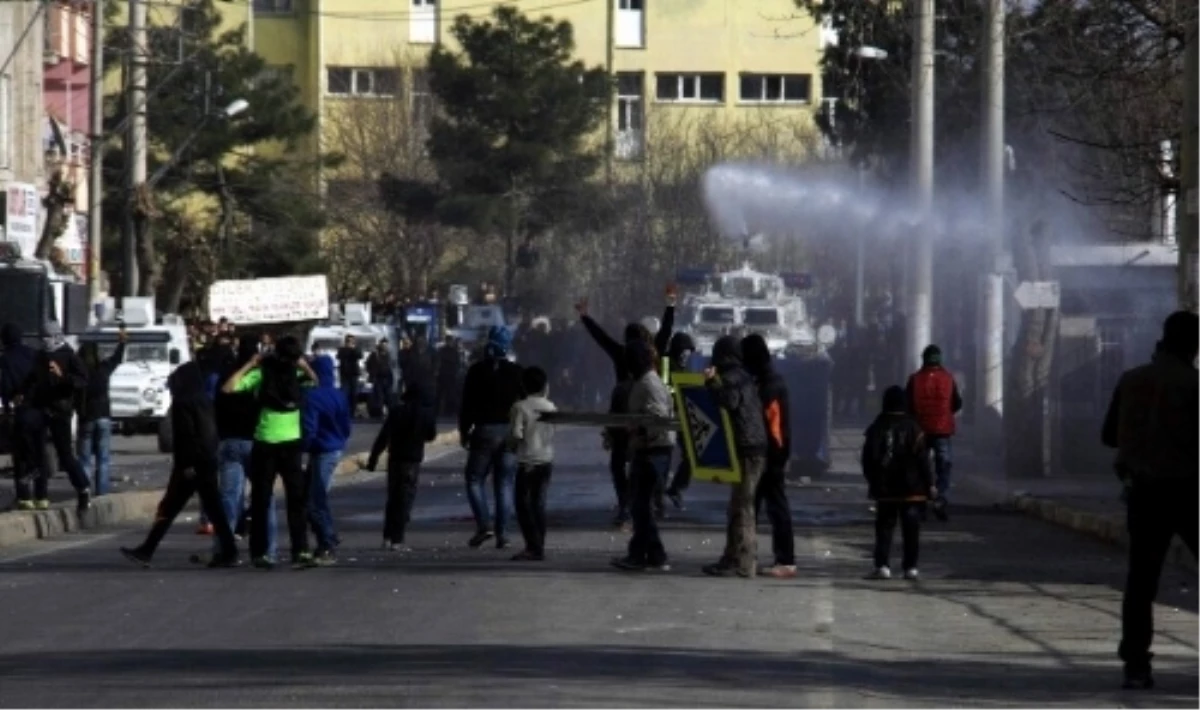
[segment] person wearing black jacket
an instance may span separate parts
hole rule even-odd
[[[588,304],[585,298],[576,304],[576,309],[587,332],[611,360],[616,380],[610,399],[610,413],[624,413],[629,388],[632,380],[626,361],[625,344],[635,340],[640,340],[654,346],[656,356],[667,352],[674,324],[674,308],[676,297],[673,289],[667,289],[666,305],[658,331],[652,337],[646,327],[639,323],[629,323],[624,329],[624,342],[619,342],[610,336],[588,313]],[[613,524],[623,527],[629,523],[630,486],[627,468],[630,457],[628,434],[619,428],[612,428],[605,431],[605,439],[610,452],[609,468],[617,501],[618,511]],[[661,511],[661,502],[655,506]]]
[[[391,551],[404,544],[406,532],[416,495],[421,465],[425,455],[425,446],[437,437],[436,401],[433,391],[426,385],[427,373],[410,370],[399,404],[388,412],[384,425],[380,430],[365,466],[367,471],[374,471],[381,455],[387,450],[389,456],[387,466],[387,498],[383,536],[383,548]]]
[[[87,385],[87,373],[82,361],[64,340],[59,323],[49,320],[43,327],[45,350],[37,354],[34,365],[23,386],[21,397],[29,404],[32,423],[30,431],[32,435],[31,448],[41,481],[34,484],[45,491],[46,481],[53,472],[45,470],[45,452],[47,435],[54,448],[59,468],[66,472],[77,495],[77,511],[81,514],[89,509],[91,504],[90,482],[75,454],[71,426],[76,401]]]
[[[513,405],[524,396],[521,381],[521,368],[506,358],[511,342],[510,332],[502,326],[493,326],[489,331],[483,359],[468,368],[463,388],[458,425],[461,444],[469,453],[465,468],[467,494],[476,526],[476,533],[469,541],[470,547],[478,547],[494,536],[489,527],[488,510],[483,485],[488,475],[492,474],[495,507],[494,532],[497,548],[502,549],[509,545],[506,536],[509,514],[513,509],[513,492],[516,470],[516,459],[508,444],[509,415]]]
[[[765,469],[756,490],[754,508],[756,512],[764,505],[773,531],[772,544],[775,564],[761,572],[776,579],[796,577],[793,528],[790,505],[787,497],[785,476],[790,455],[790,413],[788,389],[781,375],[775,371],[767,343],[761,335],[751,334],[742,340],[741,345],[746,369],[755,380],[763,412],[768,439]]]
[[[21,397],[21,391],[34,366],[37,352],[23,343],[21,330],[16,324],[6,323],[0,331],[0,341],[5,349],[0,358],[0,395],[6,415],[10,417],[9,437],[14,471],[15,507],[19,510],[48,509],[47,477],[36,475],[42,468],[40,462],[45,454],[34,448],[34,429],[41,426],[41,420]],[[31,485],[30,478],[34,478],[36,490]]]
[[[87,342],[81,346],[79,354],[87,374],[87,384],[83,391],[77,410],[77,445],[81,465],[92,480],[95,495],[107,495],[110,484],[110,465],[112,426],[109,391],[110,377],[123,360],[126,347],[127,334],[123,326],[118,333],[118,344],[110,357],[100,360],[97,342]]]
[[[344,341],[344,345],[337,350],[335,358],[338,364],[339,382],[340,388],[346,396],[353,417],[357,408],[359,381],[361,366],[361,353],[357,346],[356,340],[353,335],[346,335]]]
[[[151,530],[142,544],[134,548],[121,547],[121,553],[133,562],[148,567],[158,546],[175,519],[194,494],[198,494],[203,509],[214,526],[214,533],[220,541],[220,552],[209,563],[208,567],[232,567],[239,563],[235,538],[221,503],[217,480],[219,443],[213,403],[207,397],[204,370],[198,362],[189,362],[178,367],[167,381],[173,398],[170,413],[174,440],[173,465],[167,488],[159,504]]]
[[[724,552],[720,560],[703,568],[704,573],[714,576],[739,576],[752,579],[757,573],[757,535],[754,506],[756,489],[765,467],[768,441],[763,408],[755,381],[743,366],[738,339],[732,336],[723,336],[713,345],[712,364],[705,372],[706,385],[719,406],[728,413],[732,427],[741,473],[741,480],[732,486],[728,514],[727,537]]]

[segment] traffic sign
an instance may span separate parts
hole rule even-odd
[[[680,421],[685,453],[691,466],[693,479],[730,484],[741,482],[741,471],[730,419],[728,413],[722,410],[705,384],[704,376],[696,373],[678,373],[673,376],[677,415]]]
[[[1060,283],[1055,281],[1046,281],[1044,282],[1022,282],[1014,292],[1014,297],[1022,310],[1042,309],[1054,309],[1060,306]]]

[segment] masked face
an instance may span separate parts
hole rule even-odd
[[[689,362],[693,354],[693,350],[682,350],[679,356],[679,362],[685,364]]]
[[[57,338],[53,336],[46,336],[42,338],[44,348],[48,351],[51,351],[57,349],[59,343]]]

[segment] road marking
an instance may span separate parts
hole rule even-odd
[[[10,556],[0,556],[0,565],[11,563],[86,546],[116,538],[120,533],[91,534],[84,538],[64,541],[40,540],[34,544],[46,545],[48,549],[41,549]]]
[[[823,570],[818,569],[812,599],[813,651],[826,657],[821,681],[807,694],[807,703],[810,707],[831,708],[836,706],[833,666],[834,638],[834,625],[835,621],[833,580],[831,575]],[[832,555],[827,556],[827,552],[831,550],[830,542],[824,538],[815,530],[809,539],[812,547],[811,554],[820,567],[824,567],[833,559]]]

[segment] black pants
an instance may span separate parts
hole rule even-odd
[[[791,511],[786,492],[785,470],[783,465],[768,463],[758,484],[755,494],[755,509],[756,513],[765,503],[766,512],[772,528],[772,549],[776,565],[795,565],[794,538]]]
[[[403,543],[417,492],[421,462],[389,461],[387,476],[387,497],[383,538],[396,544]]]
[[[340,375],[340,388],[345,395],[352,415],[355,413],[357,406],[359,384],[357,375],[354,376]]]
[[[547,491],[552,472],[552,464],[518,464],[515,486],[515,507],[519,525],[524,538],[526,551],[540,555],[544,554],[544,547],[546,532],[546,507]]]
[[[924,504],[920,502],[892,501],[879,501],[876,505],[876,529],[874,561],[876,567],[889,566],[890,551],[897,521],[900,522],[903,546],[902,569],[907,570],[917,568],[919,553],[920,516]]]
[[[1188,482],[1135,485],[1128,497],[1127,520],[1129,536],[1129,564],[1122,610],[1122,637],[1118,653],[1128,669],[1140,670],[1149,666],[1153,631],[1152,605],[1156,597],[1162,568],[1173,537],[1178,534],[1195,558],[1197,551],[1198,512],[1196,502],[1198,494],[1196,480]]]
[[[252,557],[256,559],[267,555],[269,508],[272,501],[273,487],[277,476],[283,479],[292,558],[309,551],[307,535],[307,503],[309,483],[307,470],[302,466],[302,443],[298,440],[293,442],[275,443],[254,442],[251,454],[251,509],[250,514],[251,530],[250,545]]]
[[[71,417],[67,415],[44,413],[30,410],[25,418],[27,427],[28,445],[31,455],[30,462],[37,465],[40,472],[34,484],[43,492],[37,498],[45,498],[46,483],[54,472],[45,470],[47,437],[54,448],[59,469],[66,472],[73,487],[77,493],[90,489],[90,481],[76,456],[71,429]]]
[[[44,423],[42,413],[26,408],[17,408],[14,413],[11,439],[13,469],[16,499],[20,501],[39,500],[48,499],[48,481],[51,473],[46,466]]]
[[[654,565],[661,565],[667,563],[667,557],[653,512],[653,502],[655,491],[661,487],[668,473],[671,459],[671,449],[657,449],[636,453],[630,466],[630,478],[631,492],[630,509],[633,525],[633,533],[628,544],[628,558],[639,563]]]
[[[623,435],[613,436],[611,447],[609,465],[612,482],[617,500],[619,516],[623,518],[628,516],[630,505],[630,494],[631,484],[629,472],[629,451],[628,444]]]
[[[195,493],[199,495],[202,510],[214,526],[214,532],[218,538],[223,556],[232,557],[237,554],[236,542],[224,511],[218,483],[217,468],[214,462],[213,466],[196,468],[188,475],[177,469],[172,469],[167,488],[158,506],[154,522],[149,533],[139,549],[151,557],[174,521]]]

